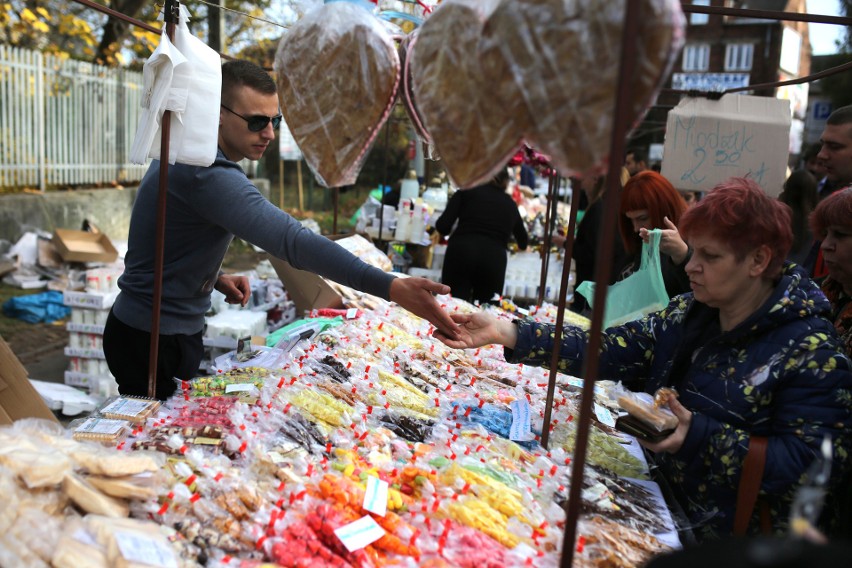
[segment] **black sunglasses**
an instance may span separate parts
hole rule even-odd
[[[253,132],[261,132],[271,122],[274,129],[277,129],[281,124],[283,117],[281,114],[271,117],[261,115],[257,115],[248,117],[243,116],[237,113],[223,104],[221,106],[226,110],[246,121],[249,130]]]

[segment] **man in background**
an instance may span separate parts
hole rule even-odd
[[[634,147],[628,149],[626,153],[624,165],[630,175],[633,176],[642,171],[646,171],[648,169],[647,162],[647,157],[644,151],[638,148]]]
[[[823,199],[835,191],[852,184],[852,105],[837,108],[828,118],[820,140],[822,146],[816,158],[825,170],[825,183],[821,183],[819,198]]]

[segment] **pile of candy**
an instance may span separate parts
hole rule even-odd
[[[576,379],[560,375],[548,452],[539,445],[548,371],[506,364],[500,348],[454,351],[432,339],[429,324],[389,304],[379,304],[293,349],[280,369],[246,367],[188,381],[145,423],[129,425],[127,438],[115,444],[120,451],[154,450],[165,455],[167,476],[159,477],[151,496],[129,503],[132,516],[152,520],[174,532],[181,558],[214,566],[254,566],[266,560],[285,566],[545,566],[558,564],[564,524],[577,415]],[[667,547],[651,534],[670,531],[669,516],[657,495],[618,476],[645,477],[646,465],[626,449],[629,441],[597,422],[593,427],[583,497],[584,515],[576,557],[588,566],[632,566]],[[530,421],[519,425],[518,406],[529,408]],[[473,309],[448,298],[447,309],[453,311]],[[618,534],[619,548],[610,545],[610,534]]]

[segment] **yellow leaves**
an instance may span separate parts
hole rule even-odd
[[[28,8],[21,11],[20,16],[22,20],[26,22],[31,24],[38,20],[37,16]]]
[[[832,357],[823,365],[822,370],[825,372],[830,372],[836,369],[837,365],[836,358]]]
[[[616,336],[616,341],[619,346],[623,348],[627,348],[627,343],[625,339],[621,336]]]
[[[44,33],[48,33],[50,29],[48,25],[42,21],[38,20],[32,23],[33,30],[34,29],[39,32]]]
[[[49,14],[47,10],[43,7],[38,7],[37,9],[36,7],[36,12],[41,16],[46,19],[49,19]]]

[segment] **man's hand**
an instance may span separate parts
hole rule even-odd
[[[641,445],[650,450],[657,453],[661,452],[676,453],[682,446],[691,424],[692,412],[685,408],[674,395],[669,395],[668,400],[668,405],[673,414],[678,418],[679,422],[674,432],[660,442],[653,443],[639,439],[637,440]]]
[[[251,294],[249,279],[245,276],[223,274],[219,276],[214,288],[225,295],[226,303],[233,304],[239,304],[244,307],[246,305]]]
[[[680,264],[685,260],[688,253],[688,246],[681,237],[676,226],[668,217],[664,217],[664,221],[666,228],[661,230],[660,247],[660,252],[669,256],[675,264]],[[648,230],[643,228],[638,232],[644,243],[649,242],[649,237]]]
[[[438,331],[433,335],[447,346],[458,349],[473,348],[491,344],[498,344],[513,348],[517,341],[517,330],[514,324],[505,320],[500,320],[491,314],[482,311],[472,314],[452,314],[451,319],[459,325],[457,338],[451,338]]]
[[[450,290],[449,286],[437,283],[425,278],[413,277],[409,278],[396,278],[392,281],[390,289],[390,300],[395,302],[410,312],[429,321],[445,336],[455,339],[458,335],[458,328],[446,311],[441,308],[433,294],[449,294]]]

